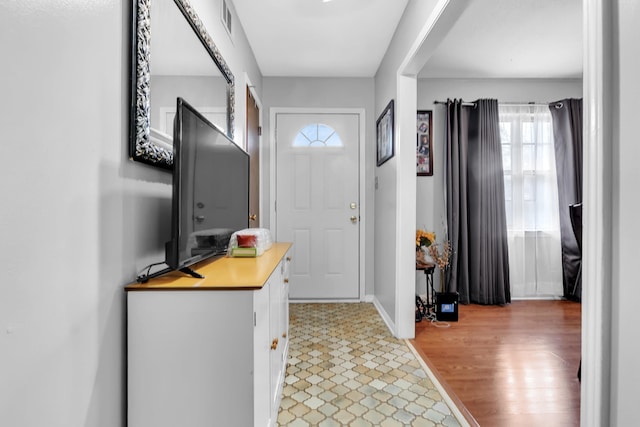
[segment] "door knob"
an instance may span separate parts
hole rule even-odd
[[[250,214],[249,219],[251,221],[256,221],[257,217],[257,215],[255,214]]]
[[[351,216],[350,218],[351,222],[355,224],[355,222],[356,224],[358,220],[357,216]]]

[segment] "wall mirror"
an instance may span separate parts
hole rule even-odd
[[[173,163],[173,120],[178,95],[183,98],[232,138],[234,129],[234,77],[210,36],[194,10],[187,0],[132,0],[132,42],[130,142],[129,152],[131,159],[171,170]]]

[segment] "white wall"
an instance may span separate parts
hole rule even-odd
[[[418,109],[433,111],[434,176],[428,177],[417,177],[416,226],[435,231],[439,240],[444,237],[444,226],[446,219],[444,192],[444,158],[446,111],[444,105],[435,105],[433,101],[445,101],[449,98],[460,98],[470,102],[480,98],[496,98],[500,102],[518,103],[523,102],[547,103],[566,98],[582,98],[582,79],[418,79]],[[417,289],[421,293],[425,293],[424,273],[417,273],[416,278]],[[434,281],[437,290],[439,285],[439,272],[436,268]]]
[[[2,100],[0,107],[0,154],[5,163],[0,170],[0,193],[3,199],[0,211],[0,251],[4,276],[0,285],[0,426],[125,426],[125,284],[132,282],[139,269],[151,262],[162,260],[164,242],[169,238],[170,174],[128,160],[128,117],[129,3],[113,0],[89,1],[65,1],[0,2],[0,37],[4,59],[0,72]],[[193,0],[196,11],[201,4],[210,8],[210,16],[200,14],[237,78],[247,72],[258,85],[262,81],[251,52],[241,34],[232,45],[221,27],[213,32],[211,25],[219,26],[219,1]],[[236,135],[244,135],[244,88],[236,117]]]
[[[640,358],[640,342],[637,329],[640,317],[637,305],[640,300],[640,287],[638,283],[638,243],[640,239],[640,223],[637,218],[640,207],[640,193],[637,186],[640,181],[640,169],[637,162],[640,157],[640,145],[638,141],[638,101],[640,97],[640,58],[638,54],[637,44],[640,39],[640,27],[636,24],[640,19],[640,10],[636,2],[614,1],[613,49],[614,53],[612,106],[614,135],[613,142],[613,195],[612,212],[613,216],[612,243],[613,276],[611,282],[603,285],[612,287],[612,300],[611,409],[611,426],[627,426],[637,424],[638,410],[638,397],[640,393],[640,369],[638,365]]]
[[[367,240],[364,248],[365,254],[365,295],[373,295],[373,259],[374,255],[373,240],[373,204],[375,156],[374,109],[374,82],[372,78],[303,78],[265,77],[263,81],[264,109],[267,115],[270,108],[361,108],[365,110],[365,138],[361,142],[365,148],[365,164],[361,166],[365,173],[365,194],[361,194],[361,206],[364,202],[365,210],[361,212],[361,218],[365,218],[364,232]],[[263,152],[263,165],[268,168],[271,154],[268,148],[269,143],[267,139],[271,132],[271,123],[265,120],[263,135],[265,146]],[[268,211],[263,211],[263,221],[269,225],[270,216]],[[271,200],[271,195],[274,190],[266,189],[265,197]]]
[[[399,168],[399,159],[407,157],[409,151],[415,153],[415,134],[398,135],[398,118],[403,112],[396,111],[396,126],[395,156],[374,171],[377,184],[375,195],[375,296],[396,336],[410,338],[414,335],[413,291],[407,291],[414,286],[413,277],[408,278],[405,273],[414,272],[414,267],[415,213],[414,207],[401,206],[407,199],[414,198],[408,203],[415,203],[415,180],[405,180],[409,173],[416,174],[409,169]],[[377,118],[391,99],[395,100],[398,107],[399,88],[398,70],[414,44],[421,30],[438,2],[434,0],[410,0],[375,77],[375,114]],[[405,197],[399,191],[398,185],[408,183],[409,187],[401,189],[409,196]],[[407,246],[399,248],[398,241]],[[402,217],[398,216],[400,209]]]

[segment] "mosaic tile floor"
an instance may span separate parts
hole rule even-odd
[[[392,336],[373,305],[365,303],[319,304],[297,304],[290,304],[290,337],[289,362],[278,420],[278,426],[317,426],[321,427],[340,426],[461,426],[405,342]]]

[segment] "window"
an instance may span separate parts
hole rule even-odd
[[[507,228],[531,231],[553,229],[557,227],[558,217],[557,183],[555,167],[555,157],[550,113],[547,106],[530,106],[524,107],[500,106],[500,126],[505,184],[505,196],[507,208]]]
[[[296,136],[293,141],[293,147],[342,147],[343,143],[337,132],[331,127],[324,124],[317,123],[306,125]]]
[[[560,234],[555,156],[551,115],[547,105],[500,105],[499,110],[505,189],[505,203],[508,233],[512,291],[512,296],[517,297],[562,295],[562,280]]]

